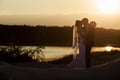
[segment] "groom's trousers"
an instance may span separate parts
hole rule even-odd
[[[90,68],[91,66],[91,56],[90,56],[92,45],[87,44],[86,47],[86,68]]]

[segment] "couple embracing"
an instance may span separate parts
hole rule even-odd
[[[75,25],[73,28],[73,49],[74,47],[73,61],[67,65],[71,66],[69,67],[82,68],[90,68],[90,52],[94,42],[95,31],[96,25],[97,25],[95,21],[91,21],[89,24],[89,20],[86,18],[81,19],[83,20],[76,20]],[[79,53],[77,53],[77,49],[79,49]]]

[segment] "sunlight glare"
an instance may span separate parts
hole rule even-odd
[[[118,0],[96,0],[96,2],[97,10],[101,13],[105,13],[109,14],[110,13],[117,13],[119,10],[118,4]]]
[[[107,52],[113,51],[112,50],[113,47],[109,46],[106,46],[105,49]]]

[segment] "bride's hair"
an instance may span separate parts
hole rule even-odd
[[[82,26],[82,21],[80,20],[76,20],[75,25],[77,28],[78,35],[80,32],[81,34]]]
[[[82,21],[80,20],[76,20],[75,25],[77,27],[83,26],[82,25]]]

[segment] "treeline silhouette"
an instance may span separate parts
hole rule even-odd
[[[38,26],[22,25],[6,25],[0,24],[0,45],[3,46],[8,45],[12,43],[17,44],[15,45],[30,46],[72,46],[72,31],[73,27],[69,26],[60,27],[58,26],[44,26],[36,25]],[[120,46],[120,30],[111,29],[97,28],[96,29],[95,42],[95,46],[104,46],[109,45],[116,46]]]

